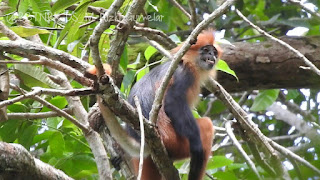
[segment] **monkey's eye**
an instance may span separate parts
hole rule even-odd
[[[209,51],[210,50],[206,47],[204,47],[203,50],[204,53],[208,53]]]

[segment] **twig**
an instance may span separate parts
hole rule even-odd
[[[135,95],[134,99],[136,107],[138,112],[140,124],[141,141],[140,150],[139,168],[137,179],[138,180],[140,180],[142,175],[143,166],[144,152],[145,136],[144,132],[143,117],[141,108],[138,97],[136,96]]]
[[[235,127],[235,129],[238,129],[243,141],[247,142],[247,145],[251,153],[258,164],[259,165],[272,177],[276,177],[277,176],[276,171],[273,167],[273,164],[267,161],[267,157],[265,156],[268,154],[262,153],[264,152],[258,149],[259,145],[256,144],[248,134],[244,129],[240,127]]]
[[[10,86],[9,84],[10,80],[9,73],[8,69],[6,65],[1,65],[0,63],[0,102],[8,99],[10,90]],[[1,108],[0,109],[0,122],[8,120],[7,111],[7,107],[5,106]],[[0,54],[0,58],[5,58],[2,54],[1,52]]]
[[[43,119],[51,117],[56,117],[60,115],[56,112],[50,111],[52,112],[45,112],[29,113],[8,113],[8,120],[18,119],[21,120],[27,119],[25,120],[39,119]],[[64,111],[69,114],[72,113],[72,109],[70,108],[66,108],[61,110]]]
[[[207,104],[207,108],[205,114],[204,112],[203,116],[208,116],[212,108],[213,104],[217,99],[218,98],[213,97],[211,98],[210,99],[210,100]],[[231,118],[226,118],[229,119]]]
[[[81,123],[69,114],[67,112],[63,111],[57,107],[53,105],[47,101],[38,96],[41,92],[40,88],[35,90],[17,97],[6,101],[0,102],[0,108],[2,104],[3,103],[7,104],[7,103],[11,104],[22,100],[23,99],[30,98],[35,100],[46,106],[50,109],[56,112],[63,117],[64,117],[69,120],[77,126],[85,133],[89,133],[89,128]],[[20,92],[25,93],[25,91],[14,85],[10,85],[10,87]]]
[[[254,164],[244,150],[241,146],[241,145],[237,139],[236,138],[232,130],[231,125],[232,121],[227,121],[225,124],[226,131],[228,135],[233,142],[236,147],[239,151],[240,153],[244,158],[248,165],[253,171],[259,180],[260,178],[261,180],[261,178],[258,171],[255,166]]]
[[[196,26],[196,27],[179,50],[174,56],[171,63],[169,68],[165,75],[161,84],[156,93],[155,100],[154,100],[152,108],[150,112],[150,121],[154,123],[156,122],[158,114],[164,94],[166,88],[174,72],[177,67],[180,60],[194,42],[195,42],[196,38],[205,27],[217,17],[223,14],[236,0],[227,0],[217,9],[204,20]]]
[[[142,27],[134,26],[133,29],[136,32],[142,35],[147,37],[148,39],[156,41],[161,44],[161,45],[167,49],[172,49],[176,47],[176,46],[175,42],[168,37],[165,33],[159,30],[154,29],[146,27]]]
[[[239,105],[241,106],[245,103],[248,98],[248,97],[251,93],[253,91],[248,92],[247,90],[246,93],[245,91],[238,102]],[[226,119],[229,120],[233,118],[233,117],[232,113],[231,113],[227,115]]]
[[[40,94],[47,94],[51,95],[70,96],[84,96],[91,95],[99,93],[98,92],[92,88],[73,89],[60,90],[56,89],[50,89],[46,88],[34,87],[33,90],[40,90]]]
[[[274,164],[276,170],[278,174],[282,176],[282,178],[286,178],[289,176],[287,172],[282,165],[279,157],[274,149],[269,143],[265,137],[257,126],[248,115],[234,100],[230,94],[226,92],[226,91],[219,83],[212,79],[207,83],[207,89],[215,93],[215,94],[228,108],[233,114],[244,130],[246,130],[246,134],[254,141],[259,145],[271,156],[271,160]]]
[[[11,99],[0,102],[0,108],[2,108],[2,107],[10,105],[20,101],[24,99],[31,98],[29,97],[35,96],[41,93],[42,92],[38,89],[39,90],[35,90],[25,94],[19,96]]]
[[[310,9],[304,5],[303,5],[302,1],[294,0],[287,0],[290,2],[299,6],[306,11],[312,15],[320,19],[320,14]]]
[[[271,140],[276,141],[292,140],[293,140],[299,137],[304,136],[300,133],[291,135],[286,135],[280,136],[270,137]],[[221,148],[228,147],[228,146],[232,146],[234,144],[230,143],[226,143],[228,144],[221,145]],[[239,141],[240,145],[241,144],[245,143],[245,141]]]
[[[88,26],[98,21],[99,19],[98,18],[93,20],[92,20],[86,23],[79,26],[79,30],[80,29],[84,27]]]
[[[311,121],[315,122],[317,121],[315,117],[308,111],[303,110],[296,104],[286,100],[286,98],[285,94],[281,91],[280,90],[279,97],[280,101],[287,106],[289,110],[295,113],[299,113],[300,114],[304,117],[306,118],[310,118]]]
[[[298,164],[295,159],[294,159],[290,157],[288,157],[289,160],[293,166],[295,171],[297,175],[298,180],[304,180],[303,176],[301,172],[301,170]]]
[[[184,13],[191,21],[191,16],[179,3],[175,0],[169,0],[169,2],[173,4],[175,6],[182,11],[183,15]]]
[[[314,171],[315,172],[320,175],[320,170],[307,161],[291,151],[275,142],[268,138],[269,143],[278,151],[284,155],[287,156],[289,156],[294,159],[303,164]]]
[[[164,61],[164,59],[161,59],[161,60],[148,64],[147,64],[143,67],[136,71],[135,75],[136,77],[138,73],[139,75],[139,71],[140,72],[146,68],[160,63]]]
[[[258,38],[264,36],[260,34],[252,36],[242,38],[240,39],[236,39],[237,43],[239,41],[242,42],[240,41],[245,41],[256,38]],[[267,32],[270,34],[277,31],[281,29],[282,28],[278,27],[269,31]]]
[[[251,22],[238,10],[236,10],[237,14],[246,22],[260,33],[264,35],[274,41],[285,47],[289,50],[297,55],[305,64],[311,68],[311,70],[320,76],[320,70],[310,61],[301,53],[297,50],[295,49],[291,46],[283,41],[279,39],[274,37],[263,30],[257,26],[255,25]]]
[[[172,59],[172,56],[170,52],[164,49],[161,45],[156,42],[152,40],[150,40],[147,38],[145,38],[149,43],[151,45],[155,48],[163,55],[167,57],[168,59]]]
[[[196,27],[197,23],[197,17],[195,4],[194,0],[188,0],[189,4],[189,8],[191,13],[191,19],[190,17],[191,22],[191,26],[194,27]]]

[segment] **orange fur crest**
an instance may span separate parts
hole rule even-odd
[[[197,50],[204,46],[209,45],[214,45],[215,40],[214,35],[214,31],[212,30],[206,30],[204,31],[198,35],[196,44],[192,45],[190,49],[193,50]]]

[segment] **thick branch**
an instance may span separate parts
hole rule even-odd
[[[221,45],[224,53],[221,59],[225,60],[228,64],[235,72],[239,79],[239,82],[232,76],[222,72],[218,72],[218,81],[224,88],[230,92],[260,89],[283,88],[320,88],[320,78],[310,70],[300,68],[300,66],[306,66],[296,55],[277,43],[270,41],[256,43],[242,42],[233,43],[234,46],[228,45]],[[302,53],[314,64],[318,67],[320,67],[320,36],[316,36],[312,37],[283,37],[281,39]]]
[[[57,60],[72,67],[73,67],[82,72],[85,72],[86,69],[90,67],[90,64],[82,60],[63,51],[59,50],[37,43],[22,39],[20,39],[15,41],[5,40],[0,40],[0,51],[4,51],[8,53],[19,55],[27,58],[31,55],[41,55],[49,58],[55,60]]]
[[[251,22],[238,10],[236,10],[237,14],[245,21],[251,26],[255,29],[260,33],[274,41],[285,47],[290,51],[296,54],[296,56],[297,56],[313,71],[320,76],[320,70],[310,61],[301,53],[297,50],[288,44],[283,41],[279,39],[274,37],[263,30],[262,29]]]
[[[0,166],[1,178],[8,179],[44,179],[53,180],[57,179],[64,180],[69,180],[73,179],[69,177],[64,173],[60,170],[56,169],[49,165],[35,158],[22,146],[18,144],[11,144],[3,142],[0,142]]]
[[[112,66],[112,76],[116,81],[118,80],[118,76],[121,76],[118,70],[121,56],[128,38],[129,33],[130,33],[133,28],[134,23],[135,25],[135,21],[134,17],[136,17],[143,8],[146,2],[146,0],[134,0],[131,5],[127,13],[121,22],[118,24],[117,29],[115,36],[115,39],[111,42],[110,47],[108,54],[108,61]]]

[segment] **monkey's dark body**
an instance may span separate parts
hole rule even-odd
[[[189,180],[194,180],[199,179],[201,171],[206,163],[204,163],[205,157],[208,152],[204,153],[203,147],[197,120],[193,116],[191,110],[192,102],[189,102],[187,95],[189,89],[191,89],[194,84],[195,78],[193,75],[192,71],[181,62],[178,66],[168,87],[164,98],[163,105],[158,116],[158,124],[159,130],[170,157],[175,160],[189,157],[191,154],[191,164],[189,176]],[[131,90],[128,100],[133,106],[134,104],[133,96],[137,96],[141,106],[143,115],[148,119],[155,96],[156,91],[160,84],[166,72],[170,65],[170,61],[156,67],[136,83]],[[151,167],[151,163],[154,168],[154,165],[150,157],[145,160],[148,167],[144,167],[142,171],[146,171]],[[140,139],[136,132],[129,128],[128,127],[129,134],[133,137],[138,140]],[[148,173],[144,179],[150,178],[155,179],[155,176],[161,177],[157,171],[157,175]],[[210,126],[211,121],[210,121],[208,125]],[[206,118],[204,121],[208,121]]]

